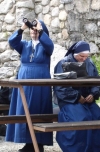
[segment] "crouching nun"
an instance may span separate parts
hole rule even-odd
[[[54,87],[54,90],[58,100],[58,104],[60,108],[60,111],[58,117],[58,121],[61,122],[74,122],[83,121],[100,120],[100,110],[99,106],[94,102],[98,99],[99,99],[99,88],[98,86],[88,87],[66,87],[56,86],[58,87]],[[63,131],[57,132],[56,139],[59,145],[63,152],[100,152],[100,130],[79,130],[67,131]],[[60,61],[58,63],[55,67],[55,69],[54,73],[61,73],[63,72],[62,65],[64,62],[85,62],[86,64],[86,68],[88,75],[88,76],[92,76],[94,77],[98,76],[98,72],[95,65],[94,64],[90,58],[89,59],[90,48],[89,44],[84,41],[80,41],[76,43],[69,49],[69,50],[64,58]]]

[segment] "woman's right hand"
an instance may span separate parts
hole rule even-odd
[[[24,30],[28,28],[24,22],[21,27],[22,30]]]
[[[80,103],[82,104],[86,102],[85,98],[82,96],[81,96],[79,100]]]

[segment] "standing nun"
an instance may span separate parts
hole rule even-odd
[[[50,58],[52,54],[54,47],[52,40],[49,37],[49,33],[47,28],[43,21],[40,21],[36,20],[37,22],[37,26],[32,28],[32,30],[30,27],[30,35],[31,39],[30,41],[22,40],[22,35],[25,29],[28,28],[24,22],[20,29],[16,31],[10,36],[9,41],[10,46],[18,52],[21,56],[21,65],[18,74],[17,78],[20,79],[46,79],[50,78]],[[52,113],[52,96],[51,87],[49,86],[23,86],[30,114],[48,114]],[[23,123],[21,124],[18,123],[14,124],[9,124],[7,127],[6,137],[6,141],[9,141],[19,143],[26,143],[24,147],[23,148],[18,150],[18,152],[34,152],[34,150],[30,134],[27,123]],[[9,115],[24,115],[25,113],[23,108],[22,101],[19,90],[19,89],[14,88],[12,93],[12,97],[10,105]],[[52,145],[53,143],[53,138],[52,133],[36,133],[36,137],[40,151],[40,152],[44,152],[44,150],[43,146],[46,145]]]
[[[59,87],[54,87],[54,90],[58,100],[58,104],[60,108],[60,111],[58,117],[58,121],[61,122],[72,122],[85,121],[96,120],[100,120],[100,109],[98,105],[94,102],[99,98],[99,88],[98,86],[92,87],[65,87],[67,88],[63,87],[57,86]],[[75,130],[73,131],[63,131],[57,132],[56,139],[63,152],[100,152],[100,130]],[[61,73],[63,72],[62,65],[64,62],[85,62],[86,64],[86,68],[88,75],[88,76],[92,76],[94,77],[98,76],[98,72],[94,64],[89,57],[90,49],[90,48],[89,44],[84,41],[80,41],[76,43],[68,50],[68,51],[65,57],[56,65],[54,73]]]

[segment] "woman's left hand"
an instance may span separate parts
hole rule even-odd
[[[91,95],[88,95],[85,99],[87,103],[90,103],[94,101],[94,99],[93,95],[89,94]]]
[[[37,23],[36,27],[33,27],[33,29],[37,29],[35,30],[39,31],[43,29],[41,23],[36,19],[34,19],[38,22]]]

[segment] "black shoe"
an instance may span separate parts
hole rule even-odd
[[[2,124],[0,126],[0,136],[5,136],[6,132],[6,125]]]
[[[32,143],[27,144],[29,143],[27,143],[23,148],[18,150],[18,152],[35,152],[34,148]]]
[[[32,143],[28,144],[28,142],[23,148],[18,150],[18,152],[35,152],[34,148]],[[44,152],[44,150],[43,145],[39,144],[38,145],[40,152]]]
[[[40,152],[44,152],[44,149],[42,144],[38,144],[38,145]]]

